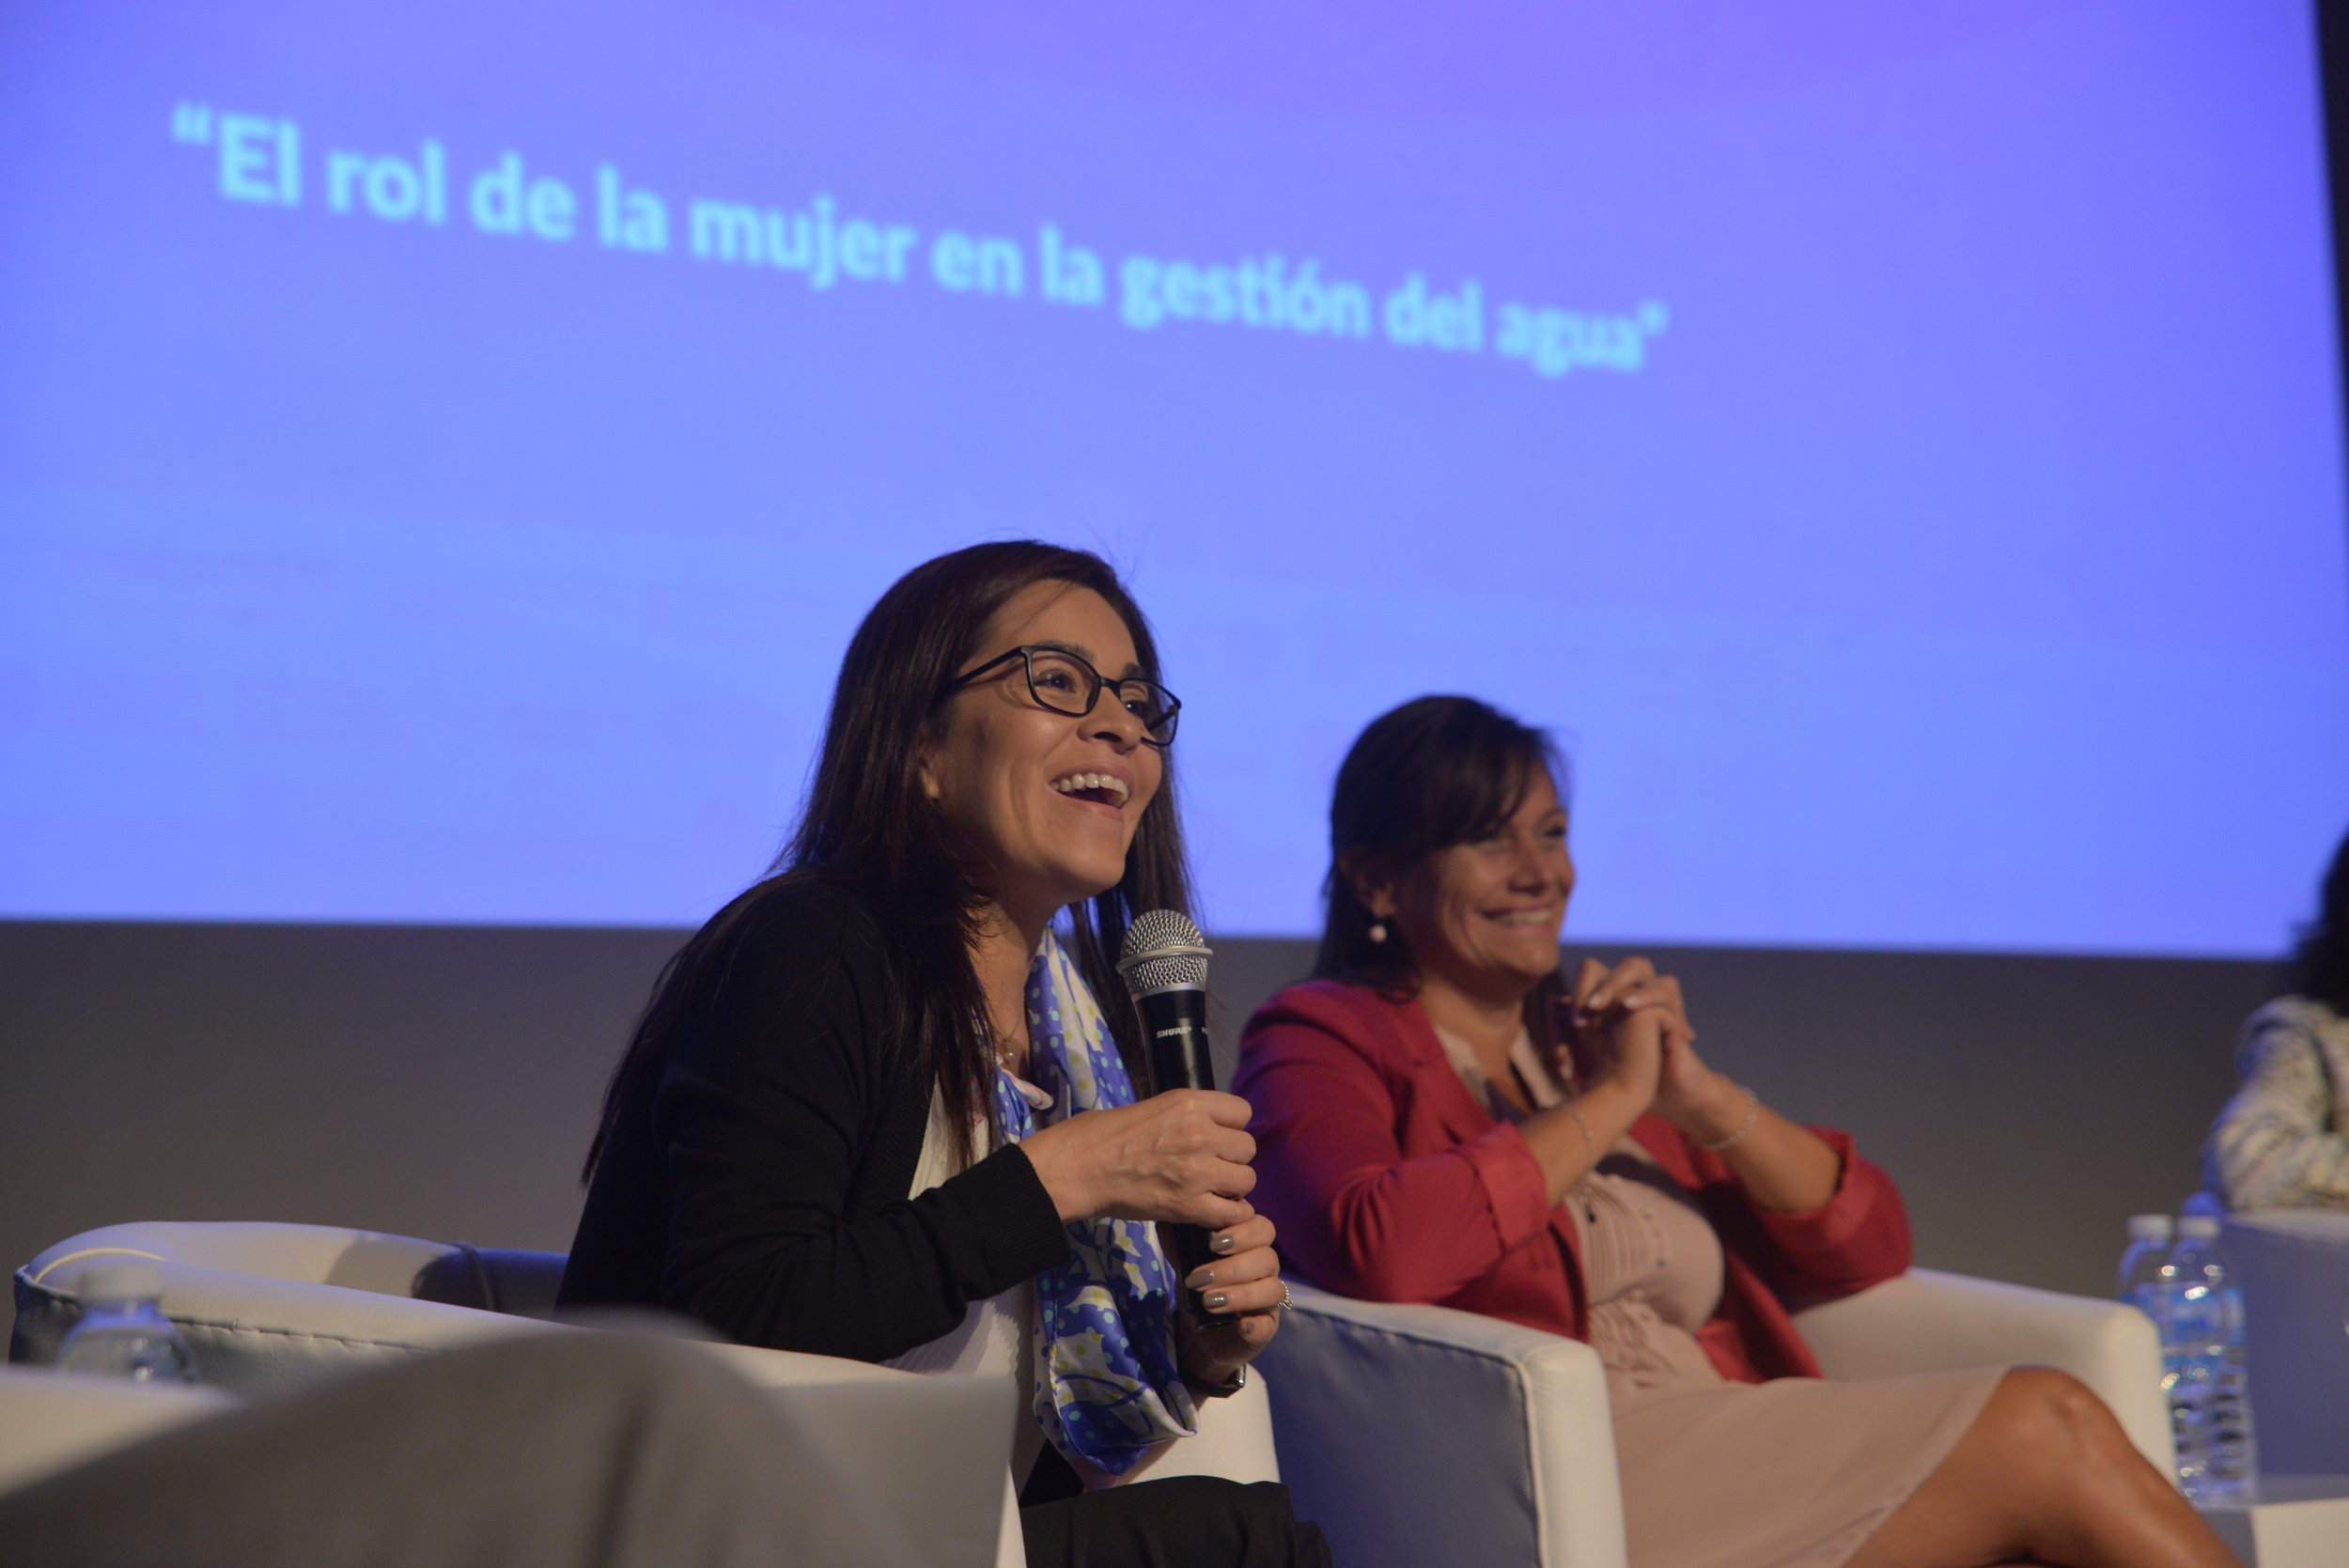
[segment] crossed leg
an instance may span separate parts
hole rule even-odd
[[[1973,1424],[1941,1464],[1849,1560],[1848,1568],[1981,1568],[2012,1563],[2057,1564],[2064,1568],[2237,1568],[2236,1560],[2186,1500],[2134,1447],[2101,1399],[2071,1375],[2046,1368],[2018,1368],[2007,1373]]]

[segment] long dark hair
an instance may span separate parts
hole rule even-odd
[[[1385,940],[1371,940],[1372,918],[1342,867],[1349,857],[1367,856],[1388,876],[1399,879],[1438,850],[1481,838],[1501,828],[1519,808],[1537,773],[1547,772],[1564,800],[1569,781],[1552,737],[1476,698],[1433,694],[1406,703],[1375,719],[1354,741],[1338,772],[1330,810],[1330,864],[1323,888],[1327,915],[1313,974],[1373,986],[1393,996],[1415,996],[1420,983],[1419,966],[1395,923],[1386,922]],[[1537,1041],[1548,1042],[1559,983],[1555,976],[1528,998],[1527,1017]]]
[[[949,1118],[962,1160],[972,1157],[971,1128],[994,1117],[991,1061],[983,994],[970,955],[984,905],[979,867],[921,788],[917,757],[941,720],[947,683],[983,652],[977,643],[995,613],[1023,589],[1047,581],[1098,593],[1125,622],[1143,672],[1163,678],[1149,625],[1112,567],[1093,553],[1031,540],[982,544],[938,557],[908,572],[880,598],[855,631],[841,665],[815,774],[795,831],[767,876],[720,911],[666,966],[606,1093],[602,1117],[582,1177],[590,1179],[630,1093],[665,1061],[670,1044],[727,963],[744,920],[777,886],[819,879],[858,889],[881,928],[892,967],[894,1017],[885,1020],[886,1039],[913,1052],[911,1067],[935,1084],[945,1106],[968,1112]],[[1070,950],[1137,1083],[1143,1080],[1139,1021],[1112,966],[1127,927],[1138,912],[1159,908],[1190,910],[1190,880],[1176,811],[1171,750],[1159,789],[1143,811],[1120,882],[1070,911]]]
[[[2343,837],[2322,885],[2318,916],[2300,930],[2300,939],[2291,962],[2292,989],[2296,993],[2321,1002],[2337,1012],[2349,1016],[2349,836]]]

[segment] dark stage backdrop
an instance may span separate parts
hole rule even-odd
[[[11,1267],[75,1231],[134,1219],[265,1219],[353,1225],[480,1244],[565,1248],[580,1204],[577,1172],[604,1078],[677,930],[18,923],[0,924],[0,1247]],[[2269,968],[2252,963],[1800,951],[1648,949],[1685,979],[1708,1056],[1791,1114],[1846,1126],[1899,1180],[1910,1203],[1921,1264],[2072,1291],[2103,1293],[2128,1213],[2171,1206],[2196,1184],[2196,1144],[2232,1083],[2227,1060],[2235,1023],[2272,988]],[[1293,940],[1222,940],[1215,975],[1225,1062],[1248,1010],[1309,964],[1311,944]]]

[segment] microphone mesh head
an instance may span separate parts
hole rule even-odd
[[[1128,926],[1116,967],[1136,998],[1177,987],[1204,988],[1211,952],[1192,920],[1177,910],[1162,908],[1143,913]]]

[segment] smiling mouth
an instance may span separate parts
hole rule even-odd
[[[1056,792],[1078,800],[1122,809],[1129,795],[1129,789],[1124,781],[1112,774],[1078,772],[1052,781],[1051,786]]]
[[[1489,919],[1507,927],[1519,928],[1532,928],[1548,926],[1556,922],[1557,912],[1554,908],[1546,907],[1538,909],[1511,911],[1487,915]]]

